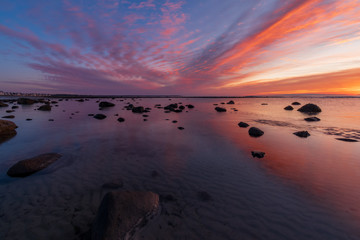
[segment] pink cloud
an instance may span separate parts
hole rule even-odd
[[[138,4],[134,3],[129,6],[129,9],[134,9],[149,8],[154,8],[156,7],[154,3],[153,4],[153,0],[146,0],[148,1],[141,2]]]

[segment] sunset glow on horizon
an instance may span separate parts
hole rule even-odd
[[[153,0],[76,0],[47,1],[43,0],[24,1],[16,0],[1,0],[0,5],[0,91],[89,94],[143,94],[150,95],[169,94],[192,95],[261,95],[284,94],[325,94],[360,95],[360,0],[230,0],[226,1],[208,0],[197,1]]]

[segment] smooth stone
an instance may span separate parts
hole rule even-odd
[[[46,154],[42,154],[32,158],[19,161],[14,165],[7,171],[7,175],[11,177],[26,177],[47,167],[61,157],[61,155],[56,153],[48,153]]]
[[[215,110],[218,112],[226,112],[226,109],[224,108],[219,107],[215,107]]]
[[[264,133],[263,131],[258,128],[254,127],[251,127],[249,130],[249,135],[253,137],[259,137],[263,135]]]
[[[258,158],[263,158],[265,156],[265,152],[257,151],[251,151],[252,156],[255,158],[255,157]]]
[[[359,141],[355,139],[345,138],[335,138],[338,140],[348,142],[359,142]]]
[[[122,122],[126,121],[125,120],[125,119],[121,117],[117,119],[117,121]]]
[[[242,128],[246,128],[250,125],[244,122],[240,122],[239,121],[238,126]]]
[[[301,105],[301,103],[297,102],[293,102],[292,105]]]
[[[190,109],[194,108],[195,107],[191,104],[187,104],[189,105],[185,105]]]
[[[318,113],[322,111],[320,107],[314,104],[310,103],[307,104],[298,109],[298,111],[305,113]]]
[[[184,127],[178,127],[179,130],[184,130]]]
[[[51,111],[51,106],[48,104],[46,104],[41,106],[37,109],[39,110],[44,111]]]
[[[307,131],[300,131],[292,133],[297,136],[302,138],[306,138],[310,136],[309,132]]]
[[[116,105],[115,104],[110,102],[102,101],[104,102],[100,102],[99,105],[100,108],[108,107],[112,107]]]
[[[17,126],[14,122],[6,120],[1,120],[0,118],[0,141],[2,138],[6,138],[14,136],[17,134],[16,130]]]
[[[98,114],[94,115],[94,118],[100,120],[107,118],[106,117],[106,115],[102,114]]]
[[[320,121],[320,119],[316,117],[308,117],[310,118],[305,118],[304,120],[309,122],[313,122]]]
[[[293,110],[294,108],[293,107],[289,105],[290,106],[287,106],[283,109],[288,110]]]
[[[151,218],[158,213],[159,207],[159,195],[152,192],[128,191],[111,191],[105,195],[98,210],[91,229],[91,240],[112,240],[129,239],[132,237],[130,233],[138,227],[142,226]]]

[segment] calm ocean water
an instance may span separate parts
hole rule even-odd
[[[235,105],[220,104],[231,99],[145,98],[141,99],[109,100],[117,106],[100,111],[95,99],[83,102],[72,100],[59,102],[50,112],[35,111],[37,104],[30,106],[21,106],[12,114],[16,116],[12,121],[18,125],[17,136],[0,144],[0,239],[79,239],[88,230],[103,196],[109,189],[103,188],[105,183],[125,183],[121,190],[149,190],[164,196],[171,194],[176,201],[163,201],[161,214],[138,233],[135,239],[360,239],[360,191],[356,190],[360,179],[360,142],[344,142],[335,139],[341,137],[360,139],[360,99],[338,98],[274,98],[234,99]],[[31,176],[21,179],[12,179],[6,175],[7,169],[17,161],[48,152],[60,153],[63,157],[48,168]],[[295,101],[305,104],[310,102],[321,106],[320,122],[304,122],[305,115],[297,111],[284,111],[284,107]],[[155,109],[154,104],[180,103],[193,104],[195,108],[183,113],[164,113],[163,109]],[[122,109],[127,103],[152,108],[147,121],[143,121],[144,116]],[[265,134],[259,138],[253,138],[248,135],[248,130],[236,126],[240,120],[264,130]],[[305,129],[312,135],[303,140],[291,133]],[[252,158],[251,150],[258,150],[267,153],[263,159]],[[199,192],[207,192],[212,198],[208,201],[202,201],[199,197]],[[216,103],[228,109],[226,113],[218,113],[214,109]],[[95,120],[90,114],[102,113],[108,116],[103,120]],[[8,115],[5,108],[0,108],[0,116]],[[124,123],[117,122],[118,117],[126,118]]]

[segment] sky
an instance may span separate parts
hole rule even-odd
[[[180,0],[33,0],[0,0],[0,91],[85,94],[150,95],[172,94],[187,95],[229,95],[233,96],[287,94],[331,94],[360,95],[360,0]]]

